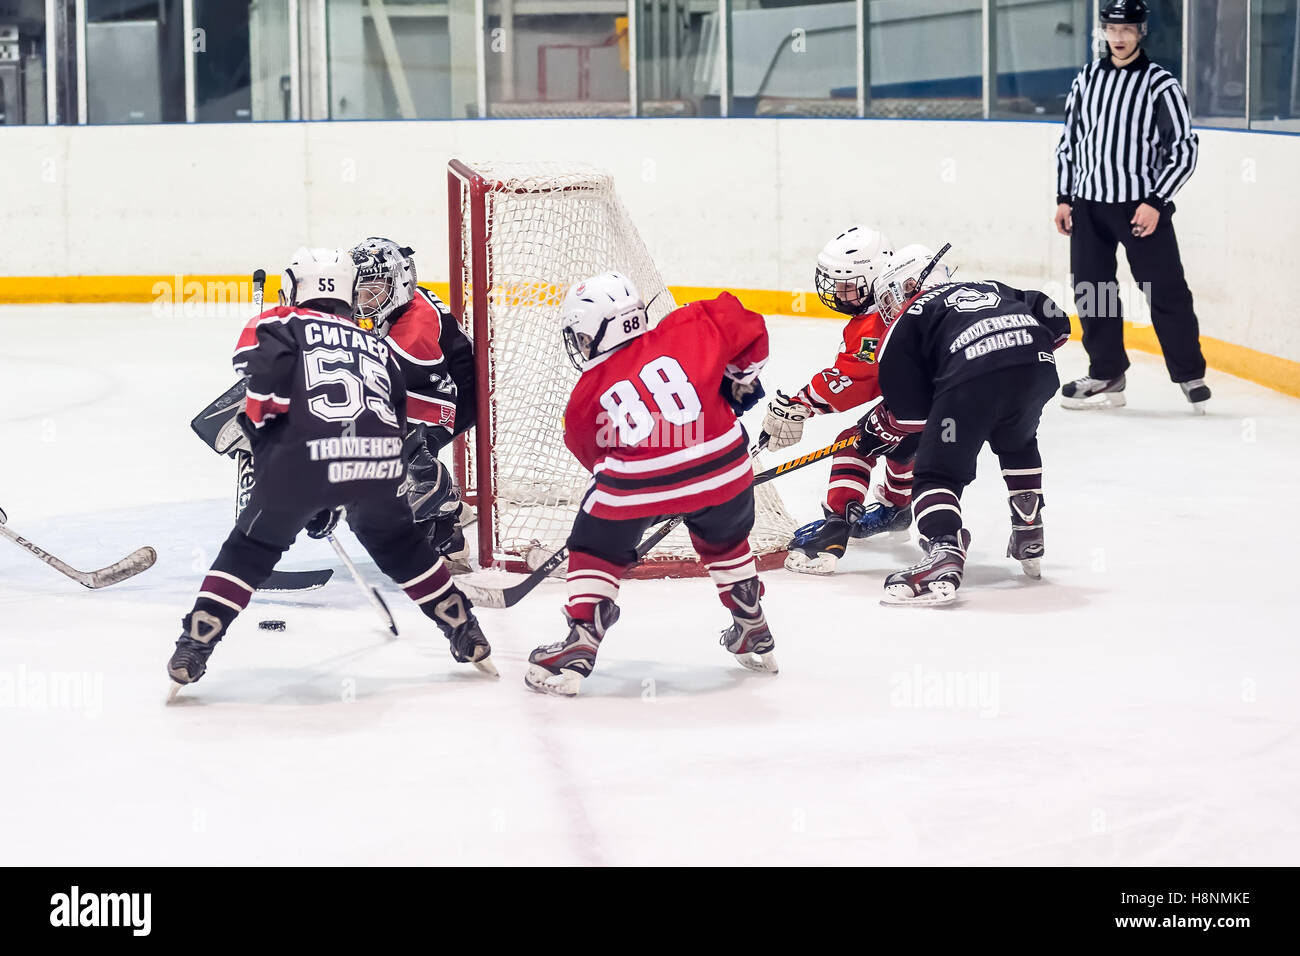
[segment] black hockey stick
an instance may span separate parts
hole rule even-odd
[[[488,587],[462,579],[457,584],[476,605],[493,608],[509,608],[518,603],[561,565],[568,555],[568,547],[561,547],[522,581],[514,585],[501,588]],[[758,485],[817,462],[855,443],[855,437],[840,440],[808,454],[781,464],[755,475],[753,485]],[[641,560],[685,519],[679,515],[665,522],[639,544],[636,550],[637,562]],[[751,452],[751,457],[756,457],[765,445],[761,440]]]
[[[12,531],[7,525],[7,514],[0,508],[0,534],[12,541],[61,573],[90,589],[97,589],[121,582],[140,573],[153,565],[158,557],[153,547],[140,548],[121,560],[96,571],[87,572],[79,571]]]
[[[267,591],[297,591],[317,589],[325,585],[333,575],[333,568],[317,571],[284,571],[274,570],[258,590]],[[252,454],[244,449],[238,449],[234,455],[237,471],[237,483],[235,517],[237,521],[247,505],[255,484]],[[266,276],[265,270],[259,269],[253,273],[253,302],[259,313],[262,309]]]
[[[334,534],[331,533],[325,536],[357,584],[384,620],[386,626],[393,636],[398,636],[399,632],[392,614],[377,588],[367,584]]]

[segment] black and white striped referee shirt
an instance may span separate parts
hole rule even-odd
[[[1186,94],[1175,77],[1141,51],[1133,62],[1119,69],[1107,55],[1087,65],[1075,79],[1066,103],[1065,126],[1057,150],[1058,203],[1069,203],[1075,198],[1107,203],[1143,201],[1162,211],[1191,176],[1197,163],[1198,137],[1192,129]]]

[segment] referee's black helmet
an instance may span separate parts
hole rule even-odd
[[[1142,0],[1111,0],[1102,7],[1099,18],[1101,23],[1134,24],[1144,24],[1148,21],[1149,9],[1147,3]]]

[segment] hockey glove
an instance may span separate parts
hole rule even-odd
[[[720,394],[728,403],[738,417],[755,406],[765,393],[760,381],[756,378],[747,383],[741,383],[724,376],[720,384]]]
[[[860,454],[866,457],[873,457],[891,452],[912,433],[921,429],[903,427],[881,401],[858,423],[861,433],[857,446]]]
[[[340,507],[320,510],[307,522],[305,529],[309,537],[316,539],[325,538],[333,532],[344,513],[344,509]]]
[[[805,421],[813,415],[813,409],[798,397],[786,396],[778,390],[775,397],[769,404],[760,435],[766,434],[768,438],[767,446],[769,450],[777,450],[797,444],[801,439]]]

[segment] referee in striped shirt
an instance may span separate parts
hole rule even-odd
[[[1099,14],[1110,54],[1093,61],[1075,78],[1066,105],[1065,127],[1056,152],[1058,177],[1057,230],[1071,238],[1071,268],[1084,345],[1090,360],[1089,374],[1062,387],[1062,405],[1068,408],[1124,406],[1125,371],[1130,364],[1124,347],[1122,314],[1117,283],[1117,247],[1123,244],[1134,279],[1147,291],[1153,325],[1171,377],[1199,413],[1210,396],[1191,291],[1187,284],[1172,223],[1173,198],[1195,170],[1199,140],[1192,130],[1185,92],[1170,72],[1151,61],[1140,47],[1149,13],[1143,0],[1110,0]]]

